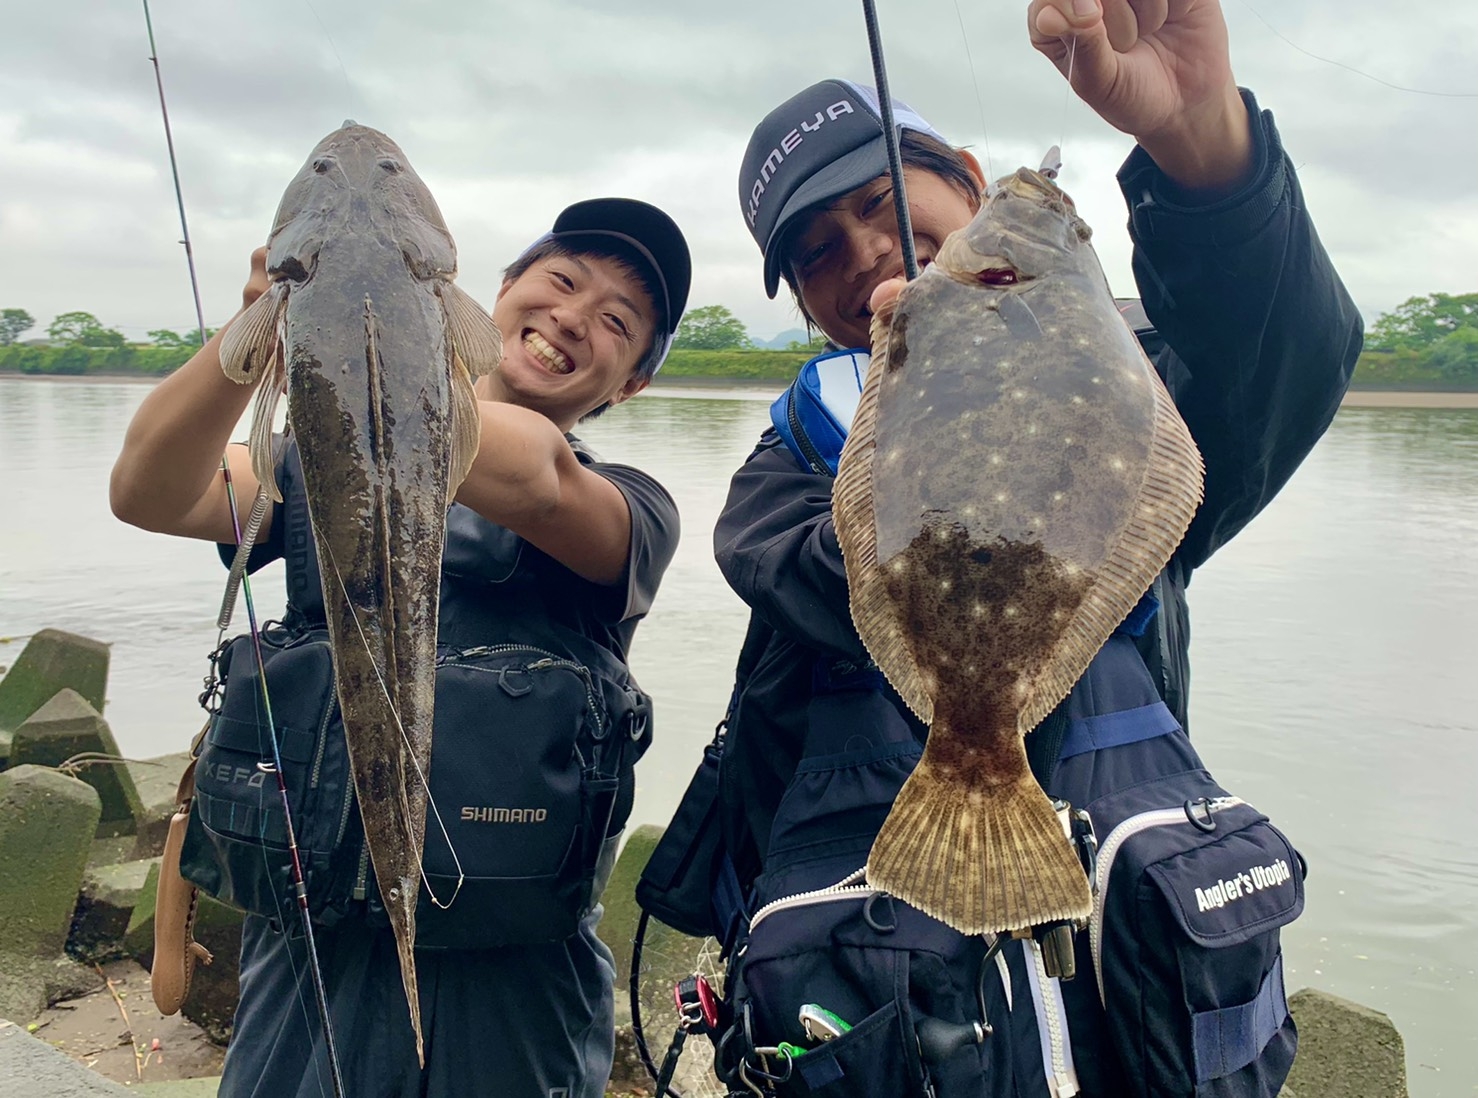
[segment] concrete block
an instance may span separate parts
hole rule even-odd
[[[199,893],[193,937],[212,953],[214,960],[210,965],[197,964],[188,996],[181,1010],[182,1014],[202,1027],[211,1040],[223,1043],[228,1039],[239,993],[239,964],[243,913],[203,893]],[[124,938],[125,951],[147,969],[152,969],[154,950],[154,919],[160,866],[155,862],[150,868]]]
[[[130,1088],[130,1093],[155,1098],[216,1098],[221,1082],[220,1076],[215,1077],[164,1081],[138,1084]]]
[[[55,980],[49,970],[62,955],[101,805],[95,790],[84,783],[44,767],[20,766],[0,773],[0,1016],[28,1023],[44,1006]]]
[[[136,846],[132,855],[136,858],[149,858],[161,854],[171,818],[176,808],[176,795],[179,782],[191,758],[188,750],[152,759],[129,763],[126,768],[136,787],[142,806],[142,813],[138,821]]]
[[[92,963],[113,959],[124,955],[123,941],[134,910],[142,895],[152,867],[158,863],[158,857],[103,866],[89,865],[85,872],[67,946],[70,955]]]
[[[84,753],[118,758],[119,751],[111,730],[94,706],[85,698],[72,689],[62,689],[32,714],[14,733],[10,762],[12,767],[29,764],[56,767]],[[119,762],[101,761],[80,766],[75,775],[98,791],[102,809],[98,836],[134,834],[143,809],[133,778],[126,767]]]
[[[1299,1048],[1284,1093],[1295,1092],[1320,1098],[1408,1098],[1403,1038],[1386,1014],[1316,989],[1304,988],[1289,998],[1289,1005],[1299,1032]]]
[[[0,1021],[0,1093],[27,1098],[121,1098],[131,1091],[94,1073],[44,1041],[28,1034],[22,1026],[8,1021]]]
[[[87,700],[100,713],[104,708],[109,659],[109,646],[99,641],[55,629],[44,629],[33,635],[0,683],[0,730],[13,731],[60,690],[70,688]]]
[[[114,836],[95,839],[91,845],[87,864],[89,869],[121,864],[136,860],[135,850],[136,836]]]

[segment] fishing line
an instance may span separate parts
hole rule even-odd
[[[899,139],[894,120],[891,95],[888,86],[874,0],[863,0],[863,8],[877,92],[879,97],[881,118],[884,128],[890,175],[892,180],[894,205],[906,278],[911,281],[919,274],[899,148]]]
[[[1313,59],[1348,71],[1385,87],[1402,92],[1438,97],[1471,99],[1478,98],[1478,92],[1455,92],[1439,91],[1402,86],[1373,75],[1349,64],[1313,53],[1294,42],[1278,30],[1256,9],[1246,0],[1242,0],[1243,5],[1276,37],[1295,50]]]
[[[1059,153],[1065,141],[1066,122],[1073,95],[1072,81],[1078,37],[1074,32],[1069,50],[1069,62],[1066,77],[1067,86],[1065,90],[1059,141],[1058,145]]]
[[[349,75],[332,37],[326,25],[318,14],[311,0],[303,0],[321,29],[338,63],[346,86],[352,99],[357,100],[361,106],[367,106],[366,101],[358,92]]]
[[[967,57],[967,62],[971,75],[981,122],[984,147],[987,161],[987,176],[986,185],[987,189],[993,187],[995,176],[990,149],[989,134],[977,75],[968,41],[968,37],[958,0],[954,0],[954,5],[961,32],[961,37]]]
[[[344,1088],[318,955],[286,785],[283,776],[277,732],[272,717],[259,629],[249,582],[243,577],[242,587],[258,669],[279,794],[281,798],[293,880],[307,947],[310,972],[325,1039],[325,1048],[331,1072],[336,1098],[344,1098]],[[172,133],[148,0],[142,0],[150,48],[150,60],[154,69],[179,216],[202,350],[207,342],[197,271],[195,267]],[[238,545],[243,540],[229,461],[223,453],[221,462],[233,532]],[[300,988],[300,980],[295,978],[295,985]]]
[[[433,903],[444,910],[449,909],[456,899],[465,880],[463,869],[430,788],[429,782],[421,768],[407,732],[404,728],[395,702],[389,691],[365,634],[357,611],[348,593],[329,542],[319,538],[315,525],[314,533],[316,541],[327,549],[329,559],[346,605],[349,609],[362,644],[410,758],[418,780],[426,794],[428,803],[457,868],[458,878],[451,899],[443,903],[437,897],[424,869],[424,855],[419,867],[421,879]]]

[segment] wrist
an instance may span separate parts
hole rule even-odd
[[[1225,93],[1200,109],[1183,114],[1171,125],[1153,134],[1136,136],[1138,143],[1171,181],[1186,191],[1209,198],[1219,197],[1232,193],[1249,180],[1255,167],[1255,146],[1248,109],[1235,85],[1229,83]]]

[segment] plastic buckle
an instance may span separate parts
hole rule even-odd
[[[1097,870],[1098,844],[1094,827],[1091,818],[1085,809],[1069,809],[1072,831],[1071,837],[1088,878],[1093,894],[1098,892]]]

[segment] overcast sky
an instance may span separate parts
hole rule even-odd
[[[783,98],[827,75],[872,82],[860,4],[852,0],[627,0],[620,4],[557,0],[254,0],[156,0],[151,6],[208,323],[220,324],[237,308],[249,250],[264,241],[281,192],[316,142],[348,117],[384,130],[397,140],[436,196],[459,247],[462,286],[490,305],[504,265],[569,202],[600,194],[627,194],[663,205],[686,230],[696,263],[691,305],[726,304],[762,339],[800,323],[787,298],[765,299],[759,257],[738,212],[736,171],[752,126]],[[1395,84],[1438,92],[1478,93],[1478,3],[1448,4],[1428,11],[1382,0],[1224,0],[1236,75],[1275,115],[1323,239],[1367,320],[1417,293],[1478,291],[1478,99],[1402,92],[1302,54],[1269,29],[1310,51]],[[27,308],[43,327],[56,313],[81,308],[138,340],[152,327],[191,328],[193,312],[141,4],[136,0],[84,0],[8,6],[0,49],[0,307]],[[1132,294],[1124,209],[1112,175],[1131,143],[1065,94],[1065,82],[1027,43],[1024,0],[877,0],[893,89],[952,140],[989,156],[997,176],[1062,142],[1065,186],[1096,231],[1095,242],[1116,293]]]

